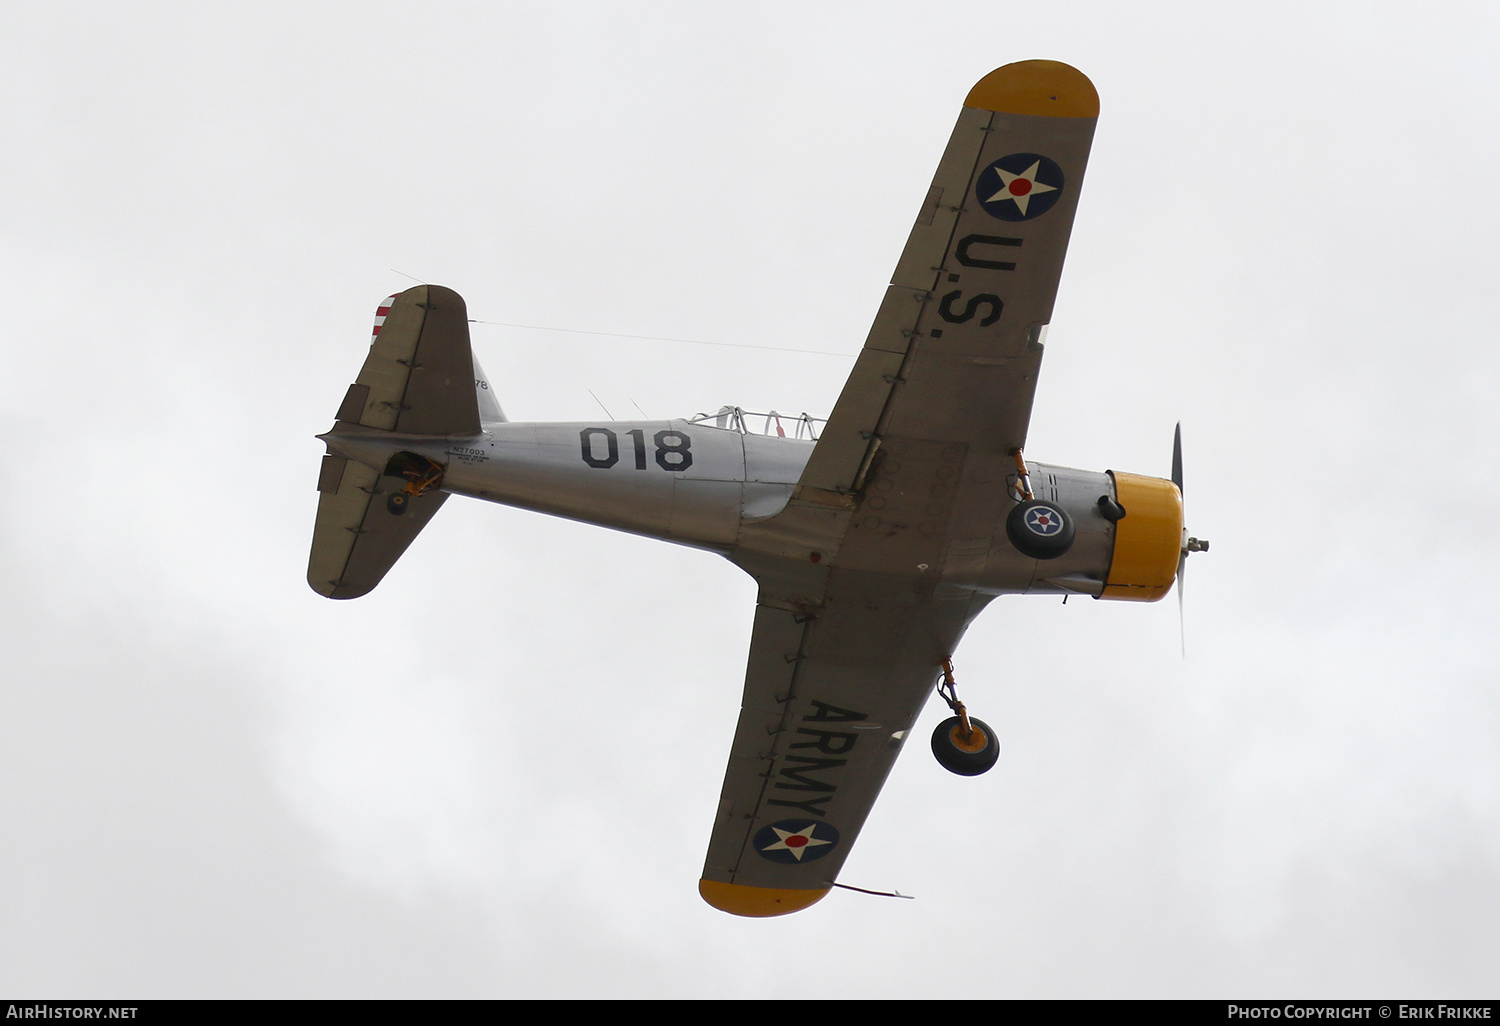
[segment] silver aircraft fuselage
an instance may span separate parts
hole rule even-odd
[[[325,438],[333,449],[378,471],[400,451],[415,453],[445,467],[441,490],[713,551],[739,563],[746,550],[762,549],[753,527],[780,513],[791,499],[816,442],[740,431],[688,420],[560,423],[485,422],[479,435],[434,439],[342,425]],[[966,525],[962,539],[949,543],[940,565],[914,564],[910,576],[986,594],[1038,592],[1099,594],[1111,563],[1110,526],[1094,508],[1099,495],[1115,496],[1112,476],[1030,462],[1031,478],[1037,495],[1066,507],[1077,525],[1077,539],[1064,557],[1043,562],[1023,555],[1007,540],[1003,518],[994,515],[1006,491],[1018,498],[1008,458],[996,453],[988,473],[966,475],[990,487],[954,487],[955,522]],[[880,525],[892,531],[919,530],[924,495],[909,495],[900,477],[874,475],[872,495],[908,512]],[[777,552],[801,551],[781,538]]]

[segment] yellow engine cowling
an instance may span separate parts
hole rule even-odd
[[[1114,547],[1105,586],[1099,598],[1138,601],[1157,601],[1169,592],[1175,578],[1182,549],[1183,515],[1182,497],[1177,487],[1170,480],[1109,471],[1115,485],[1117,500],[1127,514],[1115,524]]]

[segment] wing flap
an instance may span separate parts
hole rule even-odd
[[[906,354],[867,345],[857,359],[853,370],[801,476],[798,495],[805,489],[815,489],[842,494],[852,491],[894,383],[900,374]],[[909,293],[893,288],[888,291],[886,304],[906,312],[903,307],[909,307],[913,322],[920,307],[909,301]]]

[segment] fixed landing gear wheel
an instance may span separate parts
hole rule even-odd
[[[401,515],[406,512],[409,496],[404,491],[394,493],[389,496],[386,502],[386,507],[389,513],[396,515]]]
[[[940,765],[954,774],[973,776],[986,772],[996,764],[999,756],[999,741],[991,728],[981,720],[970,717],[969,722],[972,728],[972,736],[966,740],[962,735],[963,726],[960,717],[954,715],[938,724],[933,733],[931,744],[933,753]]]
[[[1075,528],[1070,516],[1056,504],[1029,499],[1013,508],[1006,520],[1007,535],[1014,546],[1024,555],[1041,560],[1056,558],[1066,553],[1074,542]]]

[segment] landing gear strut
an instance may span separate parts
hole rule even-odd
[[[408,482],[403,488],[389,495],[386,504],[387,512],[398,516],[405,513],[411,500],[441,485],[445,469],[442,465],[415,453],[403,451],[392,457],[385,469],[385,475],[404,477]]]
[[[943,664],[943,677],[937,688],[939,694],[949,706],[955,715],[939,723],[933,733],[931,745],[934,756],[944,768],[956,774],[970,776],[982,774],[994,766],[999,756],[999,741],[992,729],[982,721],[969,716],[963,703],[957,698],[951,660],[944,659]]]

